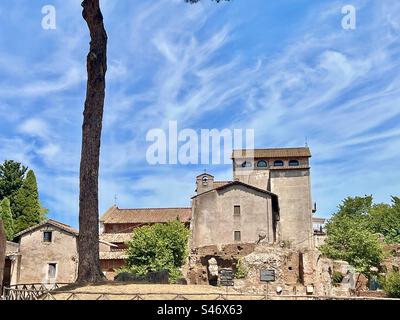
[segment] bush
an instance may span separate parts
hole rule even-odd
[[[334,285],[338,285],[342,282],[344,277],[343,276],[340,272],[336,271],[334,271],[332,275],[332,284]]]
[[[135,229],[133,233],[132,238],[128,243],[128,248],[127,252],[128,256],[124,270],[139,275],[145,275],[151,272],[167,270],[172,283],[182,276],[180,268],[185,262],[188,255],[188,246],[189,231],[181,221],[176,220],[165,224],[157,224],[150,226],[146,226]]]
[[[240,258],[237,263],[236,266],[235,277],[238,279],[242,279],[246,277],[248,273],[248,272],[247,268],[243,265],[243,262],[241,258]]]
[[[389,297],[394,298],[400,298],[400,273],[398,272],[393,271],[389,273],[388,273],[384,279],[383,278],[382,284],[383,290],[387,293]]]

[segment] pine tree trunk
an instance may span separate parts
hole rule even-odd
[[[79,254],[78,275],[77,282],[90,283],[98,282],[104,280],[104,276],[101,271],[99,257],[99,231],[98,190],[99,162],[103,113],[105,93],[105,77],[107,66],[106,52],[107,50],[107,35],[104,27],[102,14],[100,9],[99,0],[85,0],[82,2],[83,12],[83,17],[87,24],[90,32],[90,49],[87,59],[87,88],[82,131],[82,145],[80,171],[79,225],[78,254]]]

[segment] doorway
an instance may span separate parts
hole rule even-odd
[[[10,259],[6,257],[5,261],[4,270],[3,278],[2,287],[9,287],[11,283],[11,267],[12,263]]]

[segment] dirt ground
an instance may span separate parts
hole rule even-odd
[[[68,300],[146,300],[207,300],[224,299],[231,296],[236,299],[245,298],[236,296],[238,294],[231,288],[225,288],[202,285],[173,285],[145,284],[122,283],[110,282],[108,283],[84,286],[79,287],[74,285],[63,287],[51,293],[51,296],[44,297],[44,299]],[[246,299],[260,299],[261,297],[253,296],[246,296]]]

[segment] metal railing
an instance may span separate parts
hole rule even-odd
[[[300,295],[273,295],[250,294],[230,293],[225,294],[219,293],[187,293],[165,292],[141,293],[119,293],[101,292],[79,291],[63,291],[62,289],[41,291],[42,290],[19,289],[5,288],[3,300],[390,300],[386,298],[366,297],[348,297],[326,296]]]
[[[47,284],[43,283],[31,283],[29,284],[17,284],[8,286],[3,288],[2,296],[0,296],[0,299],[7,300],[35,300],[39,297],[45,293],[58,289],[70,284],[71,283],[51,283]]]

